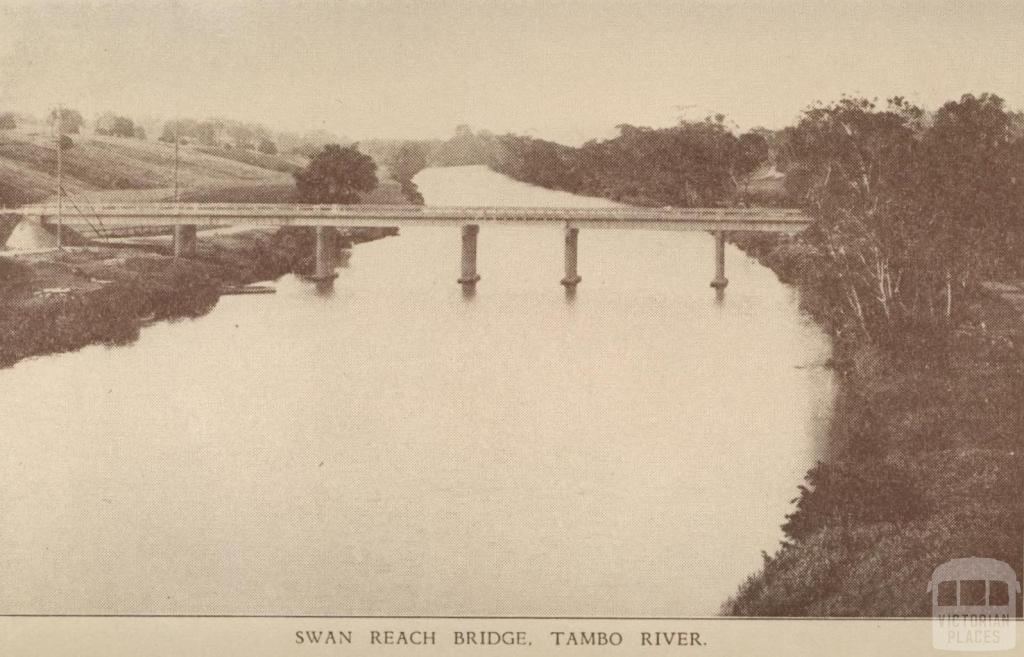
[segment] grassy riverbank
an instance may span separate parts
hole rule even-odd
[[[803,242],[760,236],[738,236],[736,243],[801,291],[802,305],[836,336],[833,360],[840,382],[829,438],[831,458],[810,471],[784,527],[787,541],[775,555],[766,555],[762,570],[748,579],[721,610],[731,616],[929,616],[931,608],[926,586],[933,568],[951,558],[977,556],[1001,559],[1021,571],[1024,528],[1024,410],[1019,403],[1024,389],[1024,332],[1019,314],[998,298],[975,289],[966,313],[954,331],[930,331],[926,325],[908,333],[902,343],[879,347],[846,334],[830,313],[831,304],[814,250]]]
[[[137,338],[140,327],[146,322],[200,316],[213,308],[224,288],[273,279],[288,273],[311,271],[315,237],[312,229],[282,229],[273,234],[254,232],[200,237],[198,256],[188,260],[169,258],[167,242],[120,247],[107,246],[18,257],[0,257],[0,367],[7,367],[26,357],[70,351],[91,344],[126,344]],[[341,249],[393,233],[387,229],[366,228],[334,232],[333,248]]]

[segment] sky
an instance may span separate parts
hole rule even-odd
[[[883,99],[899,94],[929,109],[965,93],[996,92],[1015,108],[1024,109],[1024,3],[975,1],[759,0],[610,2],[606,0],[497,2],[440,0],[412,2],[234,2],[216,1],[54,2],[0,0],[0,107],[42,114],[60,102],[91,118],[108,109],[136,118],[225,116],[294,131],[324,129],[349,137],[445,137],[460,123],[497,132],[508,131],[571,143],[614,135],[617,124],[661,126],[722,112],[740,129],[790,125],[809,104],[850,94]]]

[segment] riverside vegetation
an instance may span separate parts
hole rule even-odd
[[[312,270],[313,229],[288,229],[271,234],[257,232],[202,237],[198,256],[183,263],[167,257],[168,245],[155,242],[130,246],[98,243],[89,249],[0,258],[0,368],[28,357],[77,349],[93,343],[121,344],[135,340],[144,321],[195,317],[212,309],[224,288],[277,278],[291,272]],[[269,133],[264,127],[223,120],[184,121],[177,131],[181,136],[181,200],[187,202],[340,202],[403,203],[423,200],[403,180],[377,180],[375,162],[355,148],[320,143],[331,135],[310,135],[302,139]],[[63,186],[72,216],[83,207],[86,223],[91,199],[162,200],[172,194],[177,175],[173,144],[147,142],[126,117],[104,116],[91,137],[78,135],[84,120],[76,111],[63,110],[64,132],[76,135],[73,140],[66,136]],[[49,138],[30,124],[20,131],[8,112],[6,123],[0,124],[0,166],[0,208],[44,200],[56,186],[53,172],[57,155]],[[331,249],[338,249],[396,233],[391,229],[328,229]],[[13,215],[0,215],[0,244],[4,243],[15,227]],[[88,244],[88,240],[67,230],[65,243]],[[175,141],[174,123],[166,126],[161,141]],[[354,179],[345,165],[351,161],[361,166]],[[277,154],[277,142],[290,145],[286,154]]]
[[[197,317],[212,309],[224,288],[274,279],[291,272],[311,271],[315,240],[313,228],[283,228],[272,234],[254,232],[202,237],[197,256],[184,262],[167,256],[167,245],[146,244],[132,249],[103,247],[28,258],[0,258],[0,368],[27,357],[73,350],[91,344],[125,344],[137,339],[140,327],[148,321]],[[328,229],[329,248],[337,251],[358,243],[394,234],[392,229],[356,228],[344,230]]]
[[[449,141],[369,142],[366,150],[387,165],[409,198],[417,193],[410,179],[426,165],[485,164],[516,179],[541,186],[649,206],[766,204],[802,207],[817,219],[816,225],[795,239],[739,233],[732,240],[799,290],[803,307],[834,336],[834,366],[840,382],[828,438],[829,458],[810,469],[783,527],[785,541],[722,607],[723,614],[753,616],[927,616],[931,609],[925,587],[933,567],[953,557],[982,556],[1004,560],[1022,572],[1020,539],[1024,532],[1024,360],[1021,316],[983,286],[983,282],[1024,276],[1024,119],[994,95],[965,96],[929,114],[897,97],[883,106],[856,97],[810,107],[795,125],[776,131],[756,129],[737,136],[720,116],[661,129],[622,125],[618,137],[575,148],[533,138],[473,132],[463,125]],[[0,366],[29,355],[73,348],[96,341],[121,342],[135,338],[140,317],[180,317],[202,313],[215,302],[219,285],[265,279],[293,270],[312,251],[311,235],[283,232],[216,248],[185,268],[167,258],[127,257],[113,266],[100,255],[91,263],[72,261],[52,264],[82,280],[117,278],[98,291],[32,300],[43,285],[35,267],[0,258]]]
[[[794,239],[746,233],[732,236],[735,243],[799,289],[802,305],[834,338],[833,366],[841,381],[828,437],[829,458],[810,469],[783,527],[785,541],[722,607],[722,614],[748,616],[929,616],[931,611],[926,586],[934,566],[954,557],[979,556],[1001,559],[1022,572],[1021,538],[1024,534],[1024,339],[1020,314],[982,285],[988,279],[1016,279],[1024,262],[1024,120],[995,95],[965,96],[929,114],[897,97],[883,106],[856,97],[810,107],[793,127],[734,135],[721,116],[661,130],[622,125],[619,137],[574,148],[527,137],[482,135],[474,145],[494,169],[528,183],[637,204],[659,206],[772,204],[802,207],[816,218],[815,226]]]

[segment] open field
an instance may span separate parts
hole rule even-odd
[[[161,142],[92,135],[73,135],[74,145],[64,156],[65,188],[70,213],[80,212],[87,215],[89,203],[128,201],[167,201],[174,197],[174,150],[172,145]],[[199,146],[181,146],[178,176],[181,200],[189,202],[245,202],[270,203],[293,202],[297,200],[292,173],[301,167],[301,158],[271,155],[239,149],[222,149]],[[52,196],[56,187],[56,152],[47,134],[3,130],[0,134],[0,207],[9,207],[41,201]],[[363,197],[363,202],[375,204],[403,204],[409,201],[384,166],[378,169],[379,187]]]
[[[265,169],[278,171],[290,174],[302,168],[301,157],[290,158],[274,155],[270,155],[251,150],[236,148],[230,149],[218,148],[196,147],[197,152]]]
[[[172,193],[175,178],[173,146],[161,142],[88,135],[73,135],[74,144],[64,155],[65,189],[71,199],[101,198],[105,199],[134,197],[138,190],[164,190],[163,198]],[[47,136],[3,131],[0,135],[0,203],[11,206],[40,201],[52,195],[55,189],[56,152]],[[179,183],[182,189],[210,189],[292,185],[291,171],[295,164],[283,159],[260,154],[259,165],[185,146],[180,149]]]

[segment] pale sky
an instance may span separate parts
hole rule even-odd
[[[572,143],[613,134],[616,123],[667,126],[683,115],[696,119],[721,111],[743,129],[789,125],[811,101],[836,99],[844,93],[884,98],[899,93],[930,109],[967,92],[996,91],[1018,109],[1024,108],[1024,3],[942,0],[893,2],[840,0],[808,2],[773,0],[698,2],[467,2],[448,0],[409,2],[46,2],[0,0],[0,107],[42,113],[60,101],[90,118],[109,108],[133,117],[226,116],[299,131],[322,128],[354,138],[447,136],[461,123],[498,132],[512,131]]]

